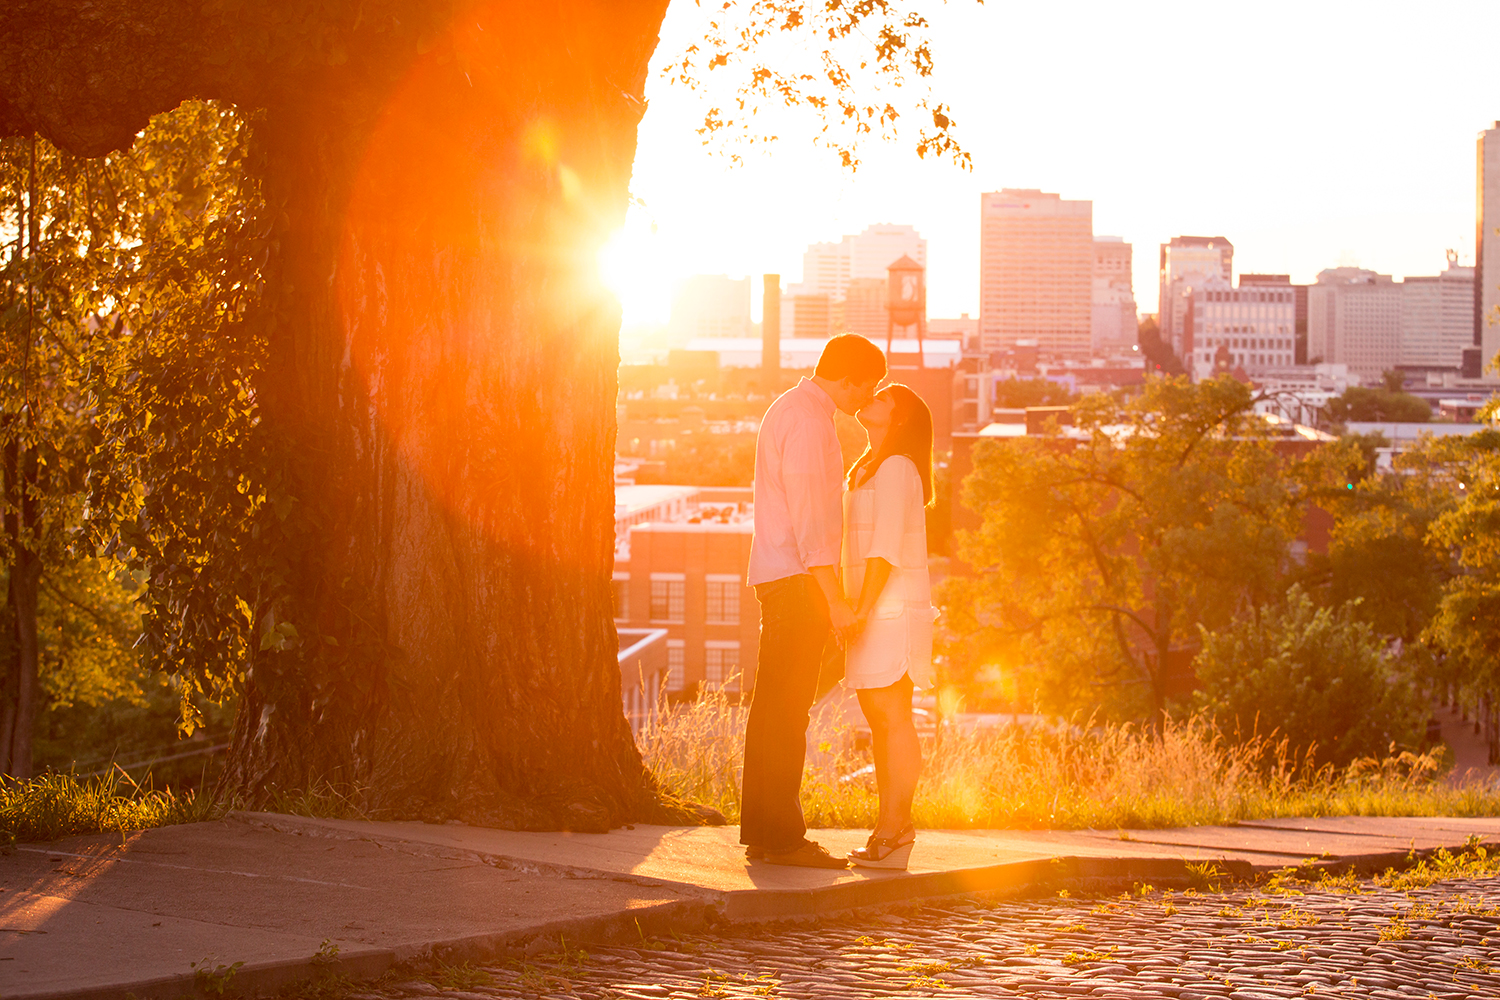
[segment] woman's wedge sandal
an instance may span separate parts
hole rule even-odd
[[[909,825],[892,838],[881,838],[872,833],[865,847],[850,852],[848,858],[851,863],[859,867],[893,870],[906,870],[915,840],[915,831],[913,826]]]

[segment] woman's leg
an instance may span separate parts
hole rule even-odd
[[[889,746],[888,722],[886,716],[879,708],[878,701],[872,703],[871,696],[878,693],[878,689],[857,689],[857,695],[863,712],[871,730],[871,745],[878,795],[878,809],[873,829],[878,833],[883,829],[885,820],[884,811],[890,799],[888,750]]]
[[[875,761],[880,799],[880,814],[875,831],[878,836],[893,837],[910,823],[913,798],[922,763],[919,743],[911,712],[912,681],[905,674],[898,682],[885,688],[859,691],[860,704],[872,729],[872,741],[877,749]]]

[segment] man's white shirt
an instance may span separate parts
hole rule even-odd
[[[754,526],[746,583],[753,586],[808,572],[812,566],[838,566],[842,537],[843,460],[834,424],[835,405],[831,397],[813,381],[803,377],[797,385],[780,396],[768,409],[759,427],[753,488]]]

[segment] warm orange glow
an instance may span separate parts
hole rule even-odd
[[[963,710],[964,699],[962,692],[954,685],[942,685],[937,692],[937,708],[940,715],[950,717]]]
[[[530,503],[576,476],[576,456],[557,442],[594,434],[593,401],[606,414],[609,400],[588,397],[608,384],[598,359],[612,359],[620,309],[598,281],[594,257],[625,194],[619,155],[634,119],[599,112],[590,76],[575,72],[555,33],[565,28],[540,13],[517,20],[496,0],[480,0],[454,21],[451,37],[417,59],[391,93],[365,144],[343,213],[339,264],[332,277],[339,307],[341,341],[316,346],[324,354],[345,359],[339,382],[322,396],[365,393],[378,426],[360,427],[368,454],[399,453],[400,469],[388,489],[412,500],[413,522],[442,513],[449,531],[472,530],[555,564],[563,532],[576,530],[575,510],[559,504],[555,523],[539,524]],[[450,50],[462,56],[463,83],[456,83]],[[502,33],[466,25],[507,26]]]
[[[526,129],[522,141],[522,149],[527,157],[547,165],[556,164],[558,157],[559,138],[555,124],[548,118],[540,118],[533,121]]]

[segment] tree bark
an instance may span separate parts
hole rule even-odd
[[[259,610],[266,639],[246,674],[225,786],[255,807],[330,782],[374,813],[528,828],[596,829],[664,813],[623,719],[610,600],[618,305],[598,282],[594,253],[624,215],[645,75],[666,1],[460,4],[439,33],[419,23],[421,4],[348,4],[318,30],[274,28],[270,42],[223,19],[146,42],[165,67],[108,99],[90,97],[80,69],[49,55],[73,44],[98,58],[81,32],[105,30],[82,2],[21,2],[52,17],[40,52],[0,42],[0,128],[36,128],[63,146],[94,153],[139,119],[186,96],[221,96],[264,108],[264,181],[280,251],[270,266],[263,310],[271,359],[258,393],[268,427],[286,457],[284,479],[272,487],[288,512]],[[45,64],[68,78],[52,89],[75,99],[50,102],[31,70]],[[157,20],[177,4],[156,0],[138,17]],[[228,48],[208,55],[198,34]]]
[[[9,559],[5,621],[9,629],[3,678],[0,682],[0,776],[23,780],[32,778],[34,725],[38,707],[39,665],[37,598],[43,563],[36,550],[37,502],[34,489],[39,469],[35,448],[21,444],[19,437],[26,434],[29,412],[5,415],[6,438],[0,472],[5,499],[3,525]],[[35,335],[35,291],[36,261],[41,225],[39,213],[36,141],[31,139],[24,209],[18,216],[18,245],[25,248],[21,260],[27,272],[24,339],[15,354],[20,359],[22,400],[27,400],[30,386],[30,358]]]
[[[32,548],[36,518],[35,501],[27,487],[36,480],[37,465],[35,452],[12,440],[3,448],[3,472],[7,503],[4,527],[10,556],[5,620],[10,630],[4,678],[0,683],[0,776],[24,780],[33,776],[33,735],[37,710],[39,653],[37,623],[37,598],[43,562]]]

